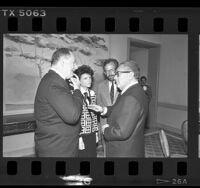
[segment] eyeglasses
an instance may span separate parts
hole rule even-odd
[[[119,73],[130,73],[132,71],[116,71],[115,75],[118,77],[119,77]]]

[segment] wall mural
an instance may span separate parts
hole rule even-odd
[[[33,112],[34,99],[38,85],[41,79],[48,71],[50,67],[51,58],[54,51],[58,48],[66,47],[71,49],[75,55],[77,64],[79,65],[86,64],[91,66],[95,72],[94,76],[95,78],[95,84],[96,84],[103,79],[102,71],[102,67],[101,67],[103,60],[109,57],[109,50],[108,35],[70,34],[4,34],[4,87],[3,93],[4,99],[3,98],[4,106],[4,115],[16,114],[31,113]]]

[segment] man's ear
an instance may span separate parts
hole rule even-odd
[[[132,73],[132,77],[135,78],[135,73],[134,72],[130,72]]]
[[[61,61],[61,65],[63,68],[64,64],[64,61],[62,56],[60,60]]]

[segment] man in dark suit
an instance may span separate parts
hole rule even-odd
[[[120,64],[116,72],[115,80],[118,86],[121,90],[121,95],[117,99],[114,105],[110,107],[103,107],[95,105],[89,107],[89,108],[102,113],[100,114],[108,117],[108,123],[102,126],[102,130],[106,143],[106,157],[144,157],[144,125],[147,114],[148,106],[148,99],[138,81],[140,74],[139,68],[135,61],[127,61]]]
[[[78,157],[78,145],[80,126],[80,118],[82,111],[82,102],[83,100],[82,95],[79,89],[80,85],[78,77],[73,78],[72,76],[74,76],[73,71],[75,67],[75,57],[69,49],[65,48],[61,48],[54,52],[52,58],[51,67],[49,71],[42,79],[38,87],[35,99],[34,108],[35,117],[36,121],[35,140],[35,145],[36,155],[39,157]],[[69,89],[69,85],[65,79],[69,79],[72,81],[70,85],[74,87],[73,95]]]

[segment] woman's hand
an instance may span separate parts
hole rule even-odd
[[[102,113],[104,109],[104,108],[98,105],[92,104],[94,105],[88,105],[88,109],[93,110],[93,111]]]

